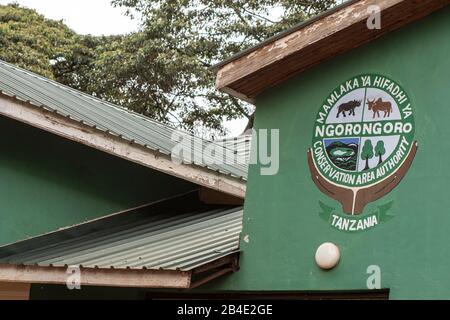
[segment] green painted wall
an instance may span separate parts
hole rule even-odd
[[[0,118],[0,244],[8,243],[102,216],[196,188],[193,184],[126,161],[121,159],[6,118]]]
[[[450,298],[450,171],[450,51],[450,7],[364,46],[326,62],[267,92],[257,100],[256,128],[280,128],[280,170],[276,176],[260,176],[258,165],[251,166],[247,190],[243,235],[249,235],[249,243],[241,242],[243,252],[240,271],[217,282],[209,288],[225,290],[323,290],[366,289],[366,270],[369,265],[378,265],[381,269],[381,287],[391,289],[390,298]],[[395,218],[368,231],[356,234],[337,231],[319,217],[319,200],[336,205],[334,201],[322,194],[312,182],[306,161],[306,151],[311,146],[313,123],[323,100],[343,81],[362,73],[379,73],[397,81],[408,93],[414,104],[416,127],[415,137],[419,144],[419,150],[411,168],[402,182],[393,192],[367,207],[367,209],[394,200],[392,211]],[[327,241],[337,243],[341,250],[341,261],[334,270],[326,272],[319,269],[314,262],[315,251],[320,244]]]

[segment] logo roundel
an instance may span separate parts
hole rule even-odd
[[[361,214],[368,203],[379,199],[396,187],[409,169],[417,149],[417,142],[413,140],[415,129],[413,107],[408,95],[398,83],[382,75],[367,74],[355,77],[339,85],[325,100],[320,108],[314,123],[312,143],[312,148],[308,150],[308,163],[314,183],[326,195],[340,202],[344,213],[351,215]]]

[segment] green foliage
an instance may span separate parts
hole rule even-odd
[[[361,156],[362,159],[365,160],[371,159],[374,156],[372,143],[370,139],[366,139],[362,149]]]
[[[142,31],[122,36],[99,37],[78,35],[61,22],[46,19],[33,10],[22,8],[16,5],[0,6],[0,58],[80,90],[126,107],[160,121],[186,129],[203,128],[224,134],[223,121],[245,117],[252,123],[253,107],[214,89],[215,74],[210,68],[213,64],[300,22],[334,5],[336,0],[244,0],[113,0],[113,5],[125,8],[130,16],[141,19]]]
[[[122,65],[121,72],[125,77],[137,74],[133,71],[141,61],[145,61],[147,68],[140,69],[138,82],[141,86],[151,85],[156,89],[152,93],[153,101],[149,101],[145,111],[151,114],[162,112],[161,116],[172,120],[180,119],[180,125],[188,129],[200,124],[213,129],[222,130],[222,121],[244,117],[251,119],[253,107],[214,89],[215,73],[209,68],[214,64],[238,52],[304,20],[308,17],[324,10],[334,4],[334,0],[295,1],[289,0],[113,0],[114,5],[128,8],[130,14],[136,14],[142,18],[143,30],[136,41],[139,45],[130,45],[137,50],[127,54],[128,64]],[[274,14],[274,10],[280,13],[278,17]],[[160,79],[156,84],[154,79]]]
[[[384,142],[381,140],[379,140],[376,145],[375,148],[375,154],[376,156],[380,156],[384,155],[386,151],[384,146]]]
[[[379,160],[378,165],[382,163],[383,161],[382,157],[386,152],[383,140],[379,140],[376,145],[375,148],[375,155],[379,157]]]
[[[361,159],[366,161],[364,170],[366,170],[370,169],[369,164],[369,159],[373,158],[374,155],[372,143],[370,139],[366,139],[368,140],[365,140],[361,153]]]
[[[55,61],[67,55],[70,48],[76,44],[77,40],[77,35],[60,21],[49,20],[38,14],[33,10],[19,7],[15,5],[0,6],[0,59],[4,60],[42,75],[50,78],[54,78],[51,61]]]

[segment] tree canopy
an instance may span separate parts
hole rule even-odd
[[[223,121],[245,117],[252,121],[253,107],[214,89],[215,76],[210,68],[213,64],[302,21],[334,5],[336,0],[215,0],[113,0],[112,5],[126,8],[130,17],[141,20],[141,31],[126,35],[97,37],[76,34],[60,21],[46,19],[33,10],[22,8],[16,5],[0,6],[0,59],[13,63],[75,88],[139,112],[157,120],[189,130],[203,128],[224,134]]]
[[[51,63],[61,57],[67,56],[72,47],[76,46],[78,40],[76,34],[61,22],[47,19],[30,9],[21,8],[17,5],[10,5],[6,6],[0,6],[0,58],[6,61],[28,69],[44,76],[54,79],[54,76]]]
[[[366,139],[368,140],[365,140],[361,153],[361,159],[366,161],[365,167],[364,170],[368,170],[369,168],[369,159],[372,159],[374,155],[374,152],[372,143],[370,139]]]
[[[383,140],[379,140],[376,145],[374,151],[375,151],[375,155],[379,157],[379,161],[378,164],[381,164],[383,162],[382,157],[386,152],[384,142]]]

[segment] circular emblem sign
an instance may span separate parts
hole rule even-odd
[[[416,144],[414,140],[414,117],[412,104],[405,90],[393,80],[381,75],[366,74],[355,77],[341,84],[328,96],[320,107],[313,127],[312,148],[308,151],[309,163],[313,180],[321,191],[342,203],[344,213],[353,214],[361,214],[366,203],[373,201],[381,197],[395,187],[407,171],[415,154]]]

